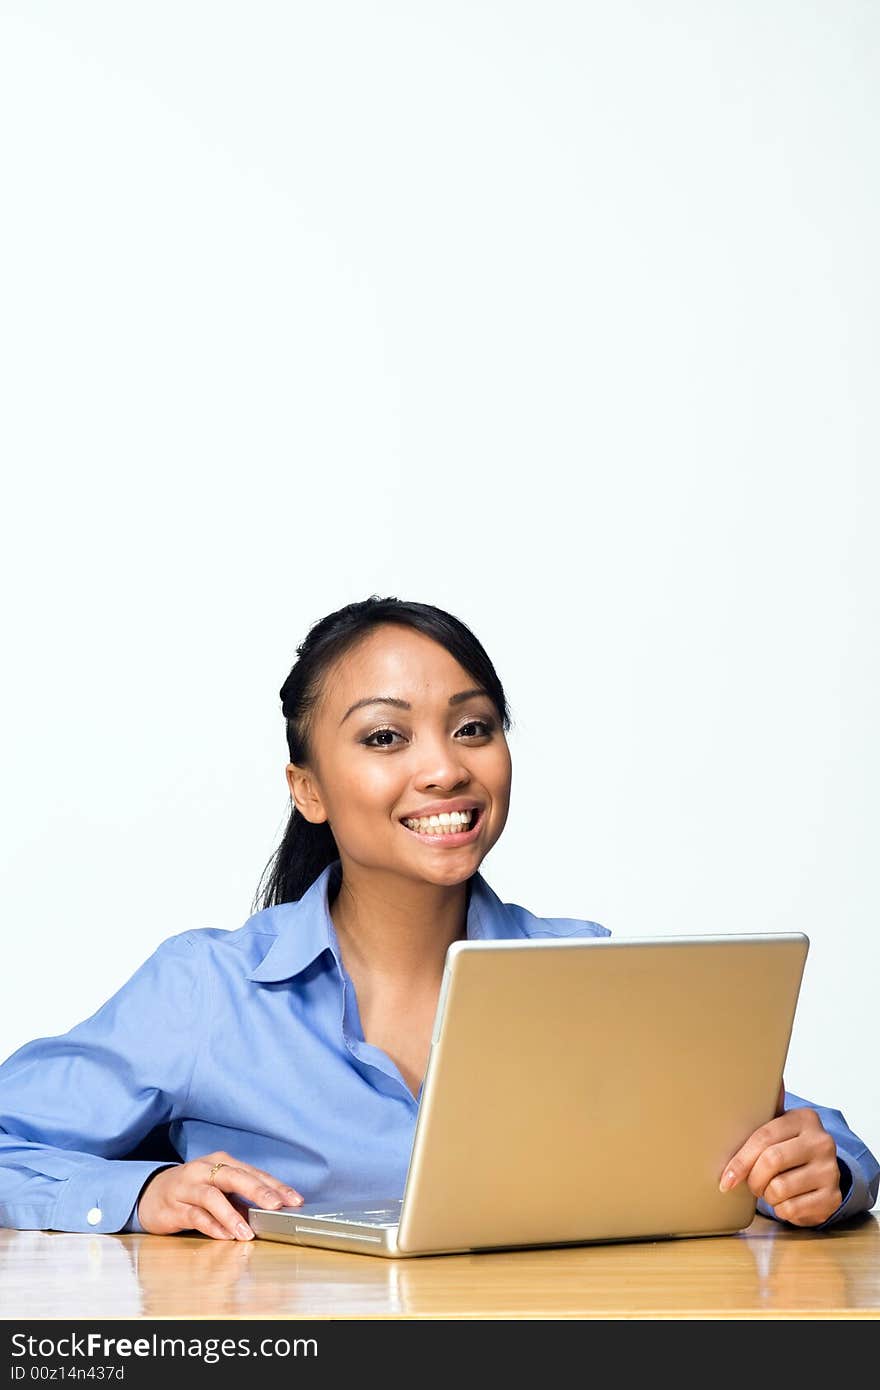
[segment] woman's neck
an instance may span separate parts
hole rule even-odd
[[[355,866],[343,875],[336,894],[327,901],[344,962],[351,976],[367,974],[403,988],[433,983],[441,978],[448,946],[454,941],[465,938],[471,879],[450,887],[403,880],[397,875],[378,875],[375,870],[361,871]]]

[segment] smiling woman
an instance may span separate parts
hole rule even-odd
[[[236,931],[199,927],[169,938],[94,1015],[61,1036],[36,1040],[17,1050],[0,1069],[0,1223],[19,1228],[167,1234],[190,1229],[218,1239],[252,1239],[243,1209],[301,1205],[303,1199],[336,1205],[403,1192],[447,951],[454,941],[608,935],[608,929],[586,918],[542,918],[495,895],[479,868],[508,821],[512,777],[507,700],[484,647],[461,620],[431,605],[373,596],[328,615],[310,629],[280,692],[287,737],[290,816],[281,844],[265,868],[249,919]],[[724,1191],[747,1182],[764,1214],[802,1226],[830,1226],[870,1208],[877,1196],[880,1167],[840,1113],[786,1092],[781,1080],[777,1112],[728,1159],[718,1177]],[[171,1154],[150,1149],[156,1132],[167,1136]]]
[[[485,648],[461,620],[435,606],[374,596],[327,616],[311,629],[280,692],[287,731],[291,816],[281,844],[269,868],[268,883],[253,905],[265,906],[298,899],[322,868],[339,858],[345,886],[358,900],[367,884],[382,884],[399,905],[399,920],[435,915],[439,900],[435,888],[460,888],[447,902],[449,917],[459,917],[465,882],[499,837],[507,820],[512,766],[506,738],[510,717],[504,690]],[[451,832],[441,816],[477,811],[467,831]],[[468,848],[469,855],[448,852]],[[399,835],[404,821],[409,834]]]

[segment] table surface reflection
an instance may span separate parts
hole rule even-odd
[[[0,1230],[0,1317],[5,1318],[448,1318],[871,1318],[880,1316],[880,1222],[874,1213],[822,1233],[789,1228],[758,1216],[746,1231],[729,1236],[455,1255],[398,1260],[256,1240],[248,1243],[219,1242],[194,1234],[169,1237]]]

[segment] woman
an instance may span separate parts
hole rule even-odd
[[[0,1223],[19,1228],[170,1233],[193,1229],[218,1239],[251,1239],[242,1209],[402,1192],[447,947],[455,940],[478,936],[608,934],[596,922],[541,918],[497,898],[478,869],[506,826],[510,795],[509,715],[504,690],[482,645],[460,620],[433,606],[374,596],[329,615],[312,627],[280,692],[287,731],[291,817],[252,916],[236,932],[204,927],[168,938],[97,1013],[62,1036],[25,1044],[0,1069]],[[782,1091],[777,1115],[751,1136],[727,1166],[721,1186],[747,1181],[763,1213],[802,1226],[827,1226],[869,1208],[877,1198],[879,1165],[838,1113]],[[152,1147],[164,1133],[174,1147],[163,1153]]]

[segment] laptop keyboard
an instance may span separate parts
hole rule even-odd
[[[400,1198],[391,1205],[368,1209],[347,1209],[343,1211],[317,1213],[308,1215],[309,1221],[329,1221],[338,1220],[381,1228],[388,1228],[399,1224],[402,1202]]]

